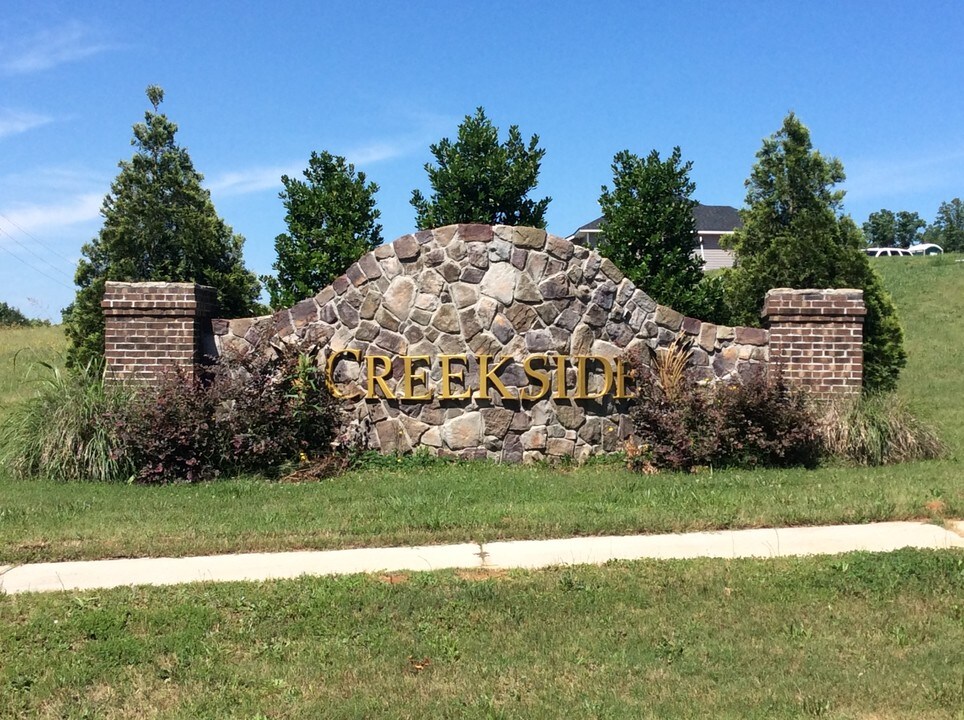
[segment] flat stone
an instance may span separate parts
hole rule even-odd
[[[530,252],[527,262],[526,269],[527,274],[536,281],[543,279],[545,270],[548,263],[548,258],[544,253],[538,252]]]
[[[487,242],[491,240],[493,236],[493,230],[491,226],[482,224],[460,224],[457,230],[458,237],[465,242]]]
[[[313,298],[310,298],[296,303],[290,310],[292,322],[295,328],[299,328],[310,322],[315,322],[318,318],[318,313],[319,309]]]
[[[359,324],[355,332],[355,337],[359,340],[365,341],[367,342],[373,340],[378,335],[382,328],[376,323],[369,320],[362,320]]]
[[[471,309],[466,309],[459,313],[462,337],[467,341],[480,332],[482,328],[477,319],[476,313]]]
[[[398,355],[404,355],[408,347],[408,342],[403,336],[395,332],[383,328],[374,342],[375,345],[391,353]]]
[[[579,323],[582,315],[571,307],[565,309],[558,317],[556,320],[555,325],[568,331],[572,332]]]
[[[545,248],[548,253],[564,261],[568,261],[573,255],[573,246],[571,242],[563,238],[552,235],[547,235],[546,240]]]
[[[457,263],[462,261],[467,256],[467,247],[465,242],[461,239],[457,239],[449,244],[445,249],[445,252],[449,259],[450,259]]]
[[[593,331],[587,324],[579,323],[573,332],[571,339],[571,353],[574,355],[590,355],[592,344],[595,338]]]
[[[659,304],[656,309],[655,320],[657,324],[672,331],[678,331],[681,327],[684,315],[668,307]]]
[[[525,331],[531,329],[539,329],[535,327],[539,320],[539,316],[532,307],[519,303],[514,303],[506,309],[505,314],[512,326],[518,331]]]
[[[359,322],[359,313],[352,305],[346,302],[339,302],[336,306],[336,312],[339,318],[344,325],[350,328],[355,328]]]
[[[433,269],[427,269],[418,276],[418,290],[423,293],[439,296],[446,284],[445,278]]]
[[[532,303],[542,302],[543,298],[542,294],[539,289],[529,275],[523,272],[517,274],[514,295],[514,299],[519,302]]]
[[[616,287],[609,281],[597,288],[592,297],[592,301],[607,311],[611,310],[616,297]]]
[[[446,282],[454,282],[458,280],[461,273],[460,265],[450,260],[444,263],[439,269],[439,272]]]
[[[376,291],[370,291],[365,296],[359,309],[359,314],[362,319],[371,320],[374,316],[382,302],[382,294]]]
[[[325,288],[315,296],[315,302],[319,307],[323,307],[332,301],[336,297],[334,290],[331,286]]]
[[[584,322],[593,327],[602,328],[608,320],[608,313],[601,307],[595,304],[591,304],[587,309],[583,317]]]
[[[715,350],[717,331],[717,326],[711,323],[702,323],[698,340],[698,344],[706,353],[710,353]]]
[[[393,243],[393,247],[396,257],[403,262],[409,262],[413,261],[418,257],[420,250],[419,244],[416,238],[412,235],[407,235],[397,238]]]
[[[559,423],[566,429],[578,429],[585,421],[585,414],[581,407],[575,405],[557,404],[556,409],[556,416]]]
[[[498,310],[499,306],[498,302],[489,297],[481,296],[476,306],[476,312],[480,323],[485,330],[489,328]]]
[[[611,280],[617,283],[621,282],[625,276],[608,258],[602,258],[600,265],[600,269],[603,274]]]
[[[503,262],[509,261],[510,256],[513,246],[505,241],[496,239],[489,243],[487,250],[490,263]]]
[[[595,340],[592,345],[592,350],[591,354],[612,359],[620,357],[623,353],[623,350],[619,347],[603,340]]]
[[[500,313],[493,320],[490,325],[489,329],[496,338],[503,344],[507,344],[516,333],[515,327],[504,315]]]
[[[357,287],[366,282],[368,278],[362,270],[358,263],[354,263],[347,269],[345,274],[353,286]]]
[[[528,253],[525,249],[517,247],[513,247],[510,256],[510,263],[519,270],[524,270],[527,261]]]
[[[444,304],[436,312],[432,324],[439,331],[450,333],[456,333],[460,331],[460,324],[458,314],[454,305],[450,304]]]
[[[483,438],[483,422],[481,413],[477,411],[470,411],[445,422],[441,429],[441,438],[444,446],[451,450],[458,450],[477,447],[481,445]]]
[[[737,327],[735,330],[735,342],[748,345],[762,346],[768,344],[768,332],[764,329],[745,327]]]
[[[477,242],[466,244],[467,252],[466,259],[471,266],[483,270],[488,268],[489,262],[486,244]]]
[[[444,249],[436,247],[424,254],[422,259],[425,266],[428,267],[437,267],[447,260],[447,257]]]
[[[397,277],[392,281],[382,300],[382,305],[400,321],[404,321],[408,316],[414,304],[416,293],[416,283],[411,277],[402,275]]]
[[[513,231],[513,244],[519,247],[531,249],[542,249],[546,244],[547,234],[545,230],[536,228],[526,227],[515,227]]]
[[[380,307],[375,314],[374,320],[380,326],[393,331],[398,331],[400,324],[397,318],[390,314],[384,307]]]
[[[458,308],[464,308],[473,305],[478,299],[478,289],[473,285],[459,282],[451,283],[450,290],[453,300]]]
[[[549,351],[553,346],[553,338],[548,330],[531,330],[526,333],[526,344],[527,348],[530,352],[539,353]]]
[[[548,438],[546,429],[543,425],[542,426],[534,427],[521,434],[522,447],[527,450],[545,450]]]
[[[475,267],[463,267],[459,277],[459,279],[463,282],[474,284],[478,284],[484,277],[484,272],[482,269]]]
[[[484,424],[484,432],[486,435],[493,436],[500,438],[504,437],[508,431],[514,415],[513,411],[503,408],[484,408],[480,411]]]
[[[563,438],[549,438],[547,442],[546,449],[547,454],[553,457],[567,457],[572,456],[575,449],[575,441]]]
[[[509,305],[513,299],[517,271],[509,263],[501,263],[491,265],[482,280],[479,287],[481,293],[498,301],[505,305]]]
[[[571,297],[571,293],[569,280],[564,273],[560,273],[546,279],[539,285],[539,289],[543,298],[548,299],[559,299]]]

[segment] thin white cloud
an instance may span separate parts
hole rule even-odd
[[[43,115],[32,113],[0,108],[0,138],[25,132],[51,122],[53,118]]]
[[[0,210],[10,225],[23,232],[30,233],[38,232],[42,230],[48,233],[52,230],[90,222],[99,219],[103,199],[103,195],[94,193],[84,193],[65,201],[47,204],[23,204]]]
[[[86,58],[108,50],[110,46],[96,38],[92,29],[80,22],[73,21],[59,26],[43,30],[12,45],[0,47],[0,71],[8,75],[29,74]]]
[[[208,186],[212,193],[225,197],[249,194],[281,187],[281,180],[282,174],[292,176],[301,173],[296,165],[285,167],[262,167],[224,173],[209,182]]]
[[[286,175],[300,178],[307,163],[307,159],[301,163],[291,163],[285,166],[257,167],[224,173],[215,177],[207,184],[212,193],[224,197],[237,196],[271,190],[278,190],[282,187],[281,176]],[[395,143],[383,142],[361,146],[342,153],[348,162],[356,166],[357,170],[363,170],[368,166],[398,157],[411,151],[417,146],[413,143]]]

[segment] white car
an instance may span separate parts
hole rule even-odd
[[[922,244],[912,245],[909,249],[912,254],[917,255],[930,255],[943,254],[943,248],[937,244],[931,243],[924,243]]]
[[[864,249],[866,254],[871,257],[886,257],[891,256],[910,257],[912,254],[910,250],[899,248],[882,248],[873,247]]]

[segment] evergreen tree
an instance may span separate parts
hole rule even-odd
[[[277,259],[273,266],[278,277],[263,277],[273,308],[286,307],[314,294],[329,284],[363,254],[374,249],[382,242],[381,225],[376,222],[380,214],[375,207],[374,196],[379,187],[373,182],[367,183],[365,174],[358,171],[342,157],[323,152],[319,155],[313,152],[304,175],[304,181],[283,176],[284,191],[280,195],[287,212],[285,219],[289,232],[277,236],[275,243]]]
[[[201,186],[202,176],[195,170],[187,151],[175,143],[176,125],[157,110],[163,99],[163,89],[150,85],[146,92],[153,109],[145,113],[145,122],[133,125],[132,145],[137,149],[130,160],[119,162],[120,170],[100,210],[105,221],[97,237],[83,247],[75,278],[78,289],[74,302],[63,312],[69,347],[67,361],[72,366],[99,360],[103,355],[104,320],[100,305],[106,280],[193,282],[216,287],[222,316],[235,317],[253,314],[260,289],[257,278],[242,265],[242,247],[244,240],[218,217],[208,191]]]
[[[548,197],[535,201],[527,197],[536,187],[541,162],[546,150],[538,148],[538,135],[533,135],[526,147],[517,125],[510,126],[506,142],[499,143],[499,131],[485,115],[483,108],[479,107],[474,116],[467,116],[459,127],[456,143],[445,138],[429,147],[438,165],[425,164],[433,192],[427,200],[418,189],[413,191],[411,201],[417,212],[416,221],[418,229],[426,229],[458,223],[500,224],[545,227],[545,213],[550,201]]]
[[[781,130],[764,141],[747,183],[746,209],[740,212],[745,226],[736,231],[731,241],[737,262],[727,279],[728,298],[735,322],[750,325],[758,324],[766,290],[779,287],[802,288],[862,288],[867,309],[864,327],[864,387],[871,390],[889,390],[895,386],[900,369],[907,362],[895,306],[863,252],[864,243],[860,230],[842,210],[844,192],[833,187],[845,179],[842,163],[835,158],[826,158],[812,147],[809,131],[792,112],[785,118]]]
[[[599,252],[610,259],[639,287],[659,302],[686,314],[709,320],[717,320],[721,303],[720,290],[710,281],[704,281],[701,259],[694,255],[697,235],[693,210],[699,204],[691,197],[696,185],[689,178],[692,162],[682,163],[680,147],[675,147],[670,157],[663,160],[655,149],[644,160],[628,151],[618,152],[613,161],[613,190],[603,185],[600,203],[603,214]]]

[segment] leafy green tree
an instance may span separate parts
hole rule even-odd
[[[942,202],[938,210],[936,219],[928,229],[925,235],[926,241],[938,244],[947,252],[964,252],[964,203],[959,197],[947,202]]]
[[[896,213],[886,209],[881,210],[870,214],[867,221],[862,226],[867,244],[874,247],[896,247],[907,248],[921,241],[926,223],[916,212],[900,211]]]
[[[0,302],[0,327],[7,326],[29,326],[35,323],[29,319],[18,309],[4,302]]]
[[[106,280],[195,282],[216,287],[222,316],[233,317],[253,314],[260,288],[256,276],[244,267],[242,259],[243,239],[219,218],[208,193],[186,150],[175,143],[176,125],[157,110],[163,99],[163,89],[150,85],[146,92],[153,110],[145,113],[145,122],[134,124],[131,144],[137,149],[130,160],[119,162],[120,170],[100,210],[105,221],[97,237],[83,246],[75,280],[78,290],[74,301],[63,313],[69,345],[67,360],[72,367],[102,358],[104,321],[100,305]]]
[[[541,162],[546,150],[538,148],[538,135],[532,135],[527,147],[516,125],[510,126],[507,141],[499,143],[499,131],[485,115],[483,108],[479,107],[474,116],[467,116],[459,127],[457,140],[453,143],[447,137],[429,147],[438,165],[425,164],[433,192],[427,200],[418,189],[412,192],[411,204],[416,208],[416,223],[421,230],[458,223],[500,224],[545,227],[545,213],[550,201],[548,197],[535,201],[527,197],[536,187]]]
[[[284,191],[280,195],[287,213],[285,219],[289,232],[277,236],[275,240],[277,259],[273,266],[278,276],[263,278],[273,308],[286,307],[317,292],[342,273],[363,254],[374,249],[382,242],[381,225],[376,222],[381,213],[375,207],[374,196],[379,187],[373,182],[366,183],[366,176],[342,157],[323,152],[319,154],[312,152],[303,180],[283,176]]]
[[[749,325],[758,324],[766,290],[778,287],[805,288],[862,288],[867,309],[864,327],[864,388],[870,390],[889,390],[895,386],[900,369],[907,362],[895,306],[863,252],[863,237],[851,218],[842,214],[843,191],[833,188],[845,178],[843,167],[838,158],[826,157],[813,149],[808,128],[791,112],[778,132],[764,141],[747,183],[746,209],[740,212],[745,226],[733,235],[731,243],[736,255],[736,265],[727,276],[727,294],[734,321]]]
[[[625,150],[616,154],[613,163],[613,189],[603,186],[600,204],[603,214],[599,252],[610,259],[638,286],[659,302],[686,314],[709,320],[716,320],[723,301],[719,284],[704,278],[701,259],[694,255],[697,234],[693,210],[699,204],[691,197],[696,185],[689,178],[692,162],[682,162],[680,147],[676,147],[664,161],[655,149],[644,159]]]

